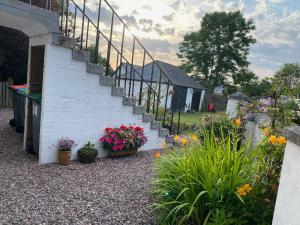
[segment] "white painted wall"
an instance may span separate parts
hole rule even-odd
[[[187,88],[187,92],[186,103],[185,111],[187,111],[191,109],[192,101],[193,93],[193,89],[191,88]]]
[[[111,87],[99,86],[99,76],[87,73],[85,63],[72,60],[72,53],[70,49],[60,47],[51,45],[46,45],[45,56],[45,62],[43,86],[42,113],[41,118],[40,141],[39,163],[48,163],[57,161],[57,150],[55,145],[61,136],[73,138],[78,145],[72,152],[72,159],[76,159],[77,155],[77,150],[89,141],[96,143],[99,149],[100,156],[106,155],[98,141],[104,133],[104,129],[108,126],[114,126],[134,124],[144,127],[145,133],[149,141],[141,150],[157,149],[161,148],[165,138],[159,138],[157,130],[150,130],[150,123],[142,123],[142,115],[132,115],[133,107],[122,105],[122,98],[111,96]]]
[[[300,188],[300,146],[290,141],[288,141],[285,151],[280,180],[279,190],[278,191],[274,214],[273,219],[273,225],[300,225],[300,196],[299,192]]]
[[[199,107],[199,112],[201,112],[203,107],[203,103],[205,95],[205,90],[202,90],[200,102]]]
[[[230,119],[237,117],[238,113],[238,106],[240,102],[240,100],[234,99],[228,99],[227,110],[227,114]]]

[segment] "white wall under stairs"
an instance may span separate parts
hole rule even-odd
[[[158,130],[154,130],[150,129],[150,123],[142,122],[142,114],[137,115],[133,114],[133,106],[124,106],[122,103],[122,97],[111,96],[111,87],[107,86],[103,86],[99,84],[100,76],[86,72],[86,63],[78,61],[72,60],[72,51],[71,49],[53,45],[46,45],[44,75],[40,137],[39,163],[48,163],[57,161],[57,154],[56,143],[62,136],[74,139],[78,146],[72,152],[72,159],[76,159],[77,155],[77,150],[89,141],[96,143],[99,150],[100,156],[105,156],[105,152],[98,140],[104,133],[104,129],[109,126],[114,126],[134,124],[143,127],[148,138],[148,142],[141,150],[161,149],[165,138],[158,135]]]

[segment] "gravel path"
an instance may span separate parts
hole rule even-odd
[[[58,225],[67,224],[99,224],[103,225],[134,224],[153,224],[153,214],[148,207],[152,200],[149,184],[151,177],[151,165],[154,152],[140,153],[137,156],[115,160],[103,158],[98,160],[95,164],[84,165],[74,162],[68,168],[52,164],[41,166],[37,165],[37,160],[34,156],[22,151],[22,135],[18,134],[7,124],[12,117],[12,111],[8,109],[0,109],[0,224],[20,224],[24,225],[45,224]]]

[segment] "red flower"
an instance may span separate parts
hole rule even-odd
[[[108,127],[106,128],[105,129],[106,132],[109,132],[113,129]]]
[[[143,128],[139,127],[135,127],[135,130],[139,132],[143,130]]]
[[[119,127],[121,128],[119,129],[126,130],[127,128],[127,126],[123,125]]]

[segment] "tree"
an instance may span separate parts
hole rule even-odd
[[[233,74],[235,74],[243,68],[247,67],[249,63],[247,59],[249,52],[249,46],[256,41],[249,33],[256,28],[251,20],[246,20],[240,12],[236,11],[237,12],[219,12],[209,13],[204,16],[201,23],[201,28],[199,31],[190,33],[185,36],[183,41],[179,44],[179,52],[178,56],[182,59],[182,67],[187,73],[191,73],[198,77],[206,87],[212,89],[215,85],[230,83]]]

